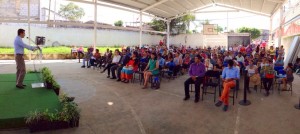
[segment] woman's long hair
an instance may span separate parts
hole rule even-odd
[[[131,58],[131,60],[134,60],[134,66],[139,64],[138,52],[133,52],[133,55],[135,55],[135,59]]]

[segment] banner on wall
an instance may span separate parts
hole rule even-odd
[[[286,37],[290,36],[299,35],[300,33],[300,19],[297,20],[285,26],[280,30],[281,29],[276,30],[273,36],[273,39],[277,39],[279,36],[281,32],[282,37]]]

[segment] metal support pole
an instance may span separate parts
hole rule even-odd
[[[248,73],[247,69],[244,73],[244,96],[243,100],[240,101],[239,104],[245,106],[247,106],[251,104],[252,103],[248,100],[247,99],[247,90],[249,90],[249,80]]]
[[[94,0],[94,47],[93,45],[94,49],[94,53],[95,53],[97,42],[97,0]]]
[[[278,47],[282,46],[281,45],[282,39],[282,34],[283,30],[282,32],[283,28],[283,23],[282,25],[283,21],[282,22],[283,18],[283,9],[281,6],[280,11],[280,23],[279,21],[280,24],[279,29],[280,33],[279,31],[278,42]]]
[[[170,22],[168,19],[167,24],[167,39],[166,46],[167,44],[167,49],[169,49],[170,45]]]
[[[28,23],[27,21],[28,25],[28,38],[29,36],[28,45],[32,44],[31,43],[30,41],[31,37],[31,30],[30,17],[30,0],[28,0],[28,14],[27,19]],[[32,52],[30,50],[29,52],[29,60],[33,59],[32,58],[32,54],[31,56]]]
[[[296,109],[300,110],[300,96],[299,98],[299,103],[294,106]]]
[[[142,29],[143,31],[142,24],[142,12],[140,10],[140,35],[139,39],[140,43],[139,47],[142,48]]]
[[[50,16],[51,4],[51,0],[49,0],[49,4],[48,15],[48,23],[50,20]]]
[[[227,32],[229,32],[229,24],[228,15],[228,11],[227,13]]]
[[[272,37],[273,29],[272,31],[273,28],[272,23],[273,25],[273,20],[271,15],[270,20],[270,27],[269,32],[270,30],[269,34],[269,44],[272,45],[274,44],[270,44],[271,42],[270,41],[273,41]]]
[[[54,2],[54,14],[53,12],[54,16],[53,21],[56,22],[56,0]],[[55,27],[56,27],[56,25],[52,26]],[[50,13],[50,8],[49,11]]]

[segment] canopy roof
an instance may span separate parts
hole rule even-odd
[[[267,16],[271,16],[283,3],[286,0],[98,0],[98,1],[110,3],[116,5],[123,6],[134,9],[138,10],[155,15],[156,16],[169,19],[178,16],[182,15],[186,13],[193,12],[203,9],[207,7],[215,5],[225,7],[231,8],[254,13]]]

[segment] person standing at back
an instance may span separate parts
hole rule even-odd
[[[23,82],[26,72],[25,62],[24,59],[24,48],[34,51],[35,50],[40,48],[38,46],[36,47],[25,44],[22,40],[25,36],[25,30],[23,29],[18,29],[18,36],[15,38],[14,43],[14,49],[16,65],[17,72],[16,73],[16,87],[20,89],[24,89],[25,84],[23,84]]]

